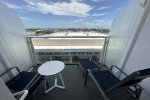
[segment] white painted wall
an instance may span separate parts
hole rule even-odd
[[[150,1],[148,0],[146,6],[144,7],[141,6],[142,2],[147,1],[145,0],[131,0],[133,1],[126,6],[126,7],[122,9],[115,19],[111,27],[109,36],[110,36],[108,48],[106,55],[106,57],[105,64],[109,67],[113,64],[118,66],[119,67],[123,68],[123,69],[125,73],[130,74],[135,71],[147,68],[150,68],[150,44],[149,46],[150,40]],[[144,80],[144,81],[140,83],[145,89],[142,93],[140,100],[150,100],[150,78],[148,78]],[[144,20],[144,24],[142,24],[143,20],[145,17],[146,16],[146,19]],[[130,52],[130,54],[128,57],[128,53]],[[126,60],[125,58],[127,58],[127,62]],[[148,11],[148,15],[145,14],[147,14]],[[133,41],[136,40],[135,42]],[[142,25],[142,29],[141,27]],[[136,37],[137,35],[137,39]]]
[[[112,24],[112,25],[110,29],[109,36],[110,36],[109,41],[108,47],[106,55],[105,63],[110,69],[111,65],[118,65],[116,66],[121,67],[128,51],[132,42],[132,40],[134,37],[135,32],[139,22],[140,22],[141,14],[142,16],[144,8],[139,4],[145,0],[132,0],[131,2],[122,9],[116,17]]]
[[[10,90],[9,90],[1,78],[0,79],[0,100],[16,100],[11,94]]]
[[[137,70],[145,69],[146,68],[150,68],[150,9],[148,15],[149,16],[147,16],[143,26],[142,27],[142,28],[138,37],[135,43],[128,59],[125,66],[124,70],[127,74],[131,74],[133,72]],[[142,95],[140,100],[150,100],[150,78],[145,79],[142,83],[141,81],[141,86],[143,86],[145,90],[144,91]]]
[[[1,74],[6,71],[6,70],[0,58],[0,74]],[[10,78],[9,74],[7,74],[1,77],[5,83],[10,80]]]
[[[9,64],[7,64],[11,66],[7,66],[8,68],[13,66],[17,66],[22,72],[22,70],[26,70],[33,65],[29,49],[27,42],[26,35],[25,27],[23,25],[21,21],[12,10],[2,3],[0,1],[0,50],[5,58]]]

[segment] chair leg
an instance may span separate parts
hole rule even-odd
[[[49,86],[48,80],[47,82],[46,80],[46,85]]]
[[[83,72],[83,79],[84,77],[84,70]]]
[[[86,83],[88,75],[88,71],[86,71],[86,75],[84,84],[86,87]]]
[[[100,66],[98,70],[99,72],[100,70]]]

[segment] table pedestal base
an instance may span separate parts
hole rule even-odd
[[[47,90],[46,88],[47,86],[47,76],[45,76],[45,93],[47,93],[53,89],[56,88],[65,89],[66,88],[62,77],[60,72],[59,74],[60,78],[63,86],[58,85],[57,82],[57,76],[55,74],[55,82],[54,86],[53,86]]]

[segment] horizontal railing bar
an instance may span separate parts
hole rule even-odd
[[[27,38],[109,38],[109,36],[27,36]]]

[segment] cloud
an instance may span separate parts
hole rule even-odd
[[[33,18],[22,17],[18,17],[22,20],[27,21],[39,21],[37,19]]]
[[[82,2],[84,0],[69,0],[72,2]]]
[[[96,10],[99,10],[108,9],[112,7],[109,6],[107,7],[103,6],[105,7],[101,7]]]
[[[5,2],[2,2],[10,8],[13,9],[21,9],[23,8],[17,5]]]
[[[119,11],[123,8],[117,8],[118,12]]]
[[[106,29],[110,28],[110,27],[112,23],[111,21],[109,22],[102,20],[96,20],[93,22],[85,22],[81,23],[86,27],[93,28],[101,28]]]
[[[77,20],[72,21],[74,22],[80,22],[85,20],[83,19],[79,19]]]
[[[116,1],[114,0],[92,0],[90,1],[97,2],[108,1]]]
[[[77,23],[71,23],[67,24],[70,26],[68,27],[77,28],[96,28],[105,29],[109,29],[112,23],[112,21],[98,20],[94,20],[92,21],[88,22],[90,21],[83,21],[79,23],[81,24]]]
[[[98,14],[94,13],[94,14],[90,16],[99,16],[110,15],[107,13],[102,13]]]
[[[21,13],[25,13],[28,14],[29,12],[21,10],[17,11],[17,12]]]
[[[27,0],[23,0],[28,4],[26,5],[25,6],[26,10],[37,12],[40,12],[44,14],[52,13],[54,15],[72,16],[81,17],[85,17],[89,16],[89,13],[88,12],[92,9],[93,9],[92,7],[86,4],[78,2],[76,1],[82,1],[80,0],[70,0],[72,1],[68,3],[66,2],[55,2],[57,3],[49,2],[50,3],[43,1],[33,0],[31,1]]]
[[[87,18],[75,20],[72,22],[81,22],[86,20],[90,18],[92,17],[90,17],[88,18]]]
[[[106,0],[90,0],[94,2],[104,1]]]

